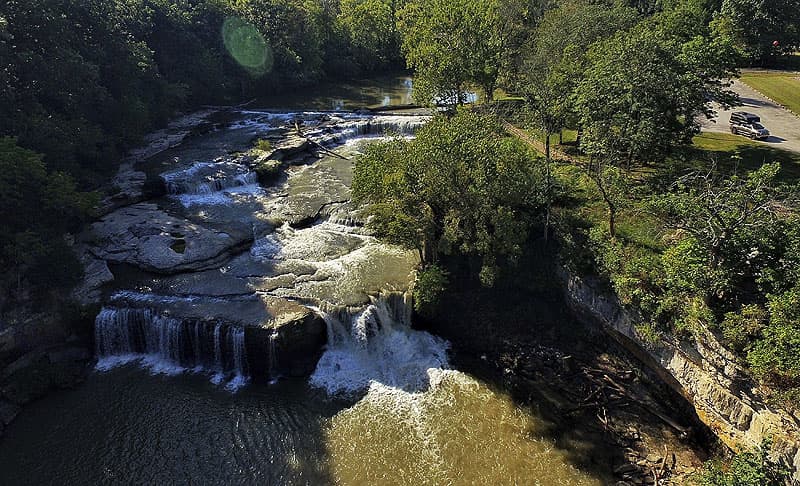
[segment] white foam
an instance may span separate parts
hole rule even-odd
[[[412,330],[406,318],[408,309],[398,309],[397,305],[409,305],[395,301],[393,309],[388,299],[380,298],[360,312],[342,317],[324,314],[328,329],[329,343],[310,380],[311,385],[325,390],[329,395],[350,395],[377,387],[386,390],[397,390],[406,393],[422,393],[429,389],[439,377],[441,371],[449,367],[447,356],[449,345],[446,341],[423,331]]]

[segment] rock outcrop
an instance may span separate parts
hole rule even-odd
[[[800,482],[800,423],[797,418],[785,411],[769,405],[755,384],[749,380],[745,371],[732,354],[709,332],[694,338],[691,342],[665,338],[653,343],[642,338],[636,331],[637,315],[623,308],[617,299],[597,282],[575,276],[564,270],[560,276],[563,282],[567,301],[577,315],[591,322],[599,323],[606,332],[646,364],[668,384],[690,401],[700,418],[725,444],[735,450],[757,447],[766,439],[772,439],[772,454],[794,471],[794,481]]]
[[[152,203],[139,203],[116,210],[92,225],[84,240],[89,245],[94,256],[104,261],[129,264],[151,272],[166,274],[200,270],[212,267],[230,258],[237,248],[252,240],[252,235],[242,231],[218,231],[169,214]]]

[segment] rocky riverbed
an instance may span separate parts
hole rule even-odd
[[[214,380],[239,383],[251,379],[274,380],[283,375],[308,375],[314,368],[327,338],[323,312],[364,307],[380,291],[407,291],[417,262],[415,255],[380,243],[365,230],[363,216],[349,204],[353,157],[372,139],[392,133],[407,137],[428,120],[426,116],[307,112],[287,113],[231,109],[212,123],[208,111],[184,118],[171,128],[172,135],[155,139],[156,148],[135,154],[140,161],[123,166],[119,179],[136,172],[104,206],[112,209],[77,239],[90,272],[76,295],[83,301],[103,304],[96,322],[96,346],[102,367],[140,359],[156,370],[190,369],[210,372]],[[205,127],[201,136],[192,137],[198,126]]]

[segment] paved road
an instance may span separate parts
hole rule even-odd
[[[728,110],[721,110],[718,105],[713,106],[718,113],[715,122],[704,120],[703,131],[730,133],[729,124],[731,111],[745,111],[757,114],[761,119],[762,123],[770,132],[772,136],[766,140],[758,142],[771,146],[800,153],[800,118],[772,102],[742,82],[737,80],[732,86],[732,90],[739,94],[743,106]]]

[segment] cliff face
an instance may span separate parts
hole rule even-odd
[[[90,357],[89,340],[85,329],[58,316],[53,312],[37,313],[19,310],[0,321],[0,436],[6,426],[13,421],[24,405],[43,396],[51,390],[72,387],[83,379]]]
[[[794,471],[793,480],[800,482],[800,420],[786,411],[770,406],[733,355],[709,332],[690,341],[666,339],[653,343],[644,340],[635,329],[638,316],[623,308],[615,296],[603,290],[596,281],[580,278],[563,269],[558,275],[563,285],[567,303],[580,318],[600,325],[604,331],[644,362],[667,383],[690,401],[698,415],[725,444],[735,450],[758,446],[769,437],[773,442],[773,454]]]

